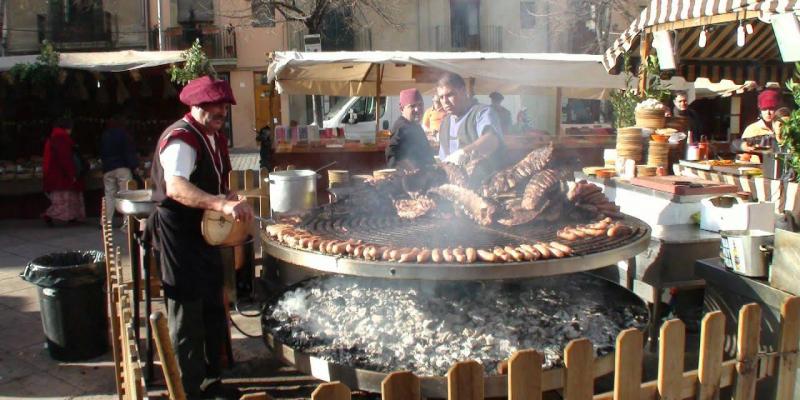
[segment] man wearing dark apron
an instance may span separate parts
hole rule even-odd
[[[180,100],[191,108],[189,112],[165,130],[159,138],[153,158],[151,175],[154,183],[154,200],[158,202],[157,210],[148,220],[148,235],[160,253],[163,286],[167,303],[170,337],[178,359],[183,386],[189,398],[221,398],[238,397],[234,390],[221,388],[221,357],[227,335],[227,317],[223,301],[223,268],[218,248],[208,245],[201,234],[201,222],[204,210],[215,210],[247,223],[253,218],[253,211],[245,200],[229,193],[227,176],[231,168],[225,135],[220,130],[224,123],[230,104],[236,104],[231,88],[227,82],[205,76],[189,82],[180,94]]]

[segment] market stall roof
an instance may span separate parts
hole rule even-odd
[[[343,96],[375,96],[380,85],[380,94],[395,95],[402,89],[414,87],[431,94],[436,81],[443,71],[458,73],[471,85],[475,94],[487,94],[494,91],[510,94],[553,94],[556,88],[562,88],[564,97],[585,98],[602,98],[611,88],[623,88],[626,84],[622,77],[607,74],[601,63],[602,55],[540,53],[408,52],[372,51],[364,52],[275,52],[268,69],[268,78],[275,81],[279,92],[295,94],[321,94]]]
[[[59,67],[101,72],[119,72],[168,64],[184,61],[181,55],[182,51],[145,51],[123,50],[125,51],[106,52],[59,53]],[[0,71],[5,71],[20,63],[32,63],[36,61],[37,55],[0,57]]]
[[[611,73],[619,73],[622,54],[638,48],[642,34],[660,31],[675,31],[676,75],[684,77],[688,81],[693,81],[698,77],[707,77],[714,83],[726,78],[740,84],[750,80],[763,84],[767,82],[783,82],[790,77],[794,70],[794,66],[783,62],[770,23],[772,15],[799,11],[800,5],[796,0],[652,0],[649,4],[603,55],[603,64]],[[735,43],[740,20],[752,24],[754,33],[747,35],[745,45],[740,47]],[[701,32],[705,29],[708,39],[705,48],[699,47],[698,42]]]

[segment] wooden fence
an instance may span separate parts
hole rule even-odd
[[[778,375],[776,400],[793,400],[800,328],[800,298],[794,296],[784,303],[781,310],[780,342],[776,353],[759,353],[761,310],[757,304],[746,305],[739,312],[737,359],[723,360],[724,314],[718,311],[707,314],[702,322],[700,356],[698,369],[684,372],[684,356],[685,334],[683,323],[679,320],[669,320],[661,327],[658,373],[657,380],[642,383],[643,347],[643,333],[636,328],[621,332],[616,341],[614,391],[594,395],[593,345],[587,338],[570,341],[564,352],[563,395],[566,400],[675,400],[691,398],[701,400],[717,399],[722,388],[733,387],[733,400],[754,400],[757,381],[769,376]],[[543,398],[542,388],[549,384],[543,381],[542,366],[543,356],[535,350],[524,350],[514,353],[508,363],[508,400],[539,400]],[[452,366],[447,374],[449,400],[478,400],[484,398],[484,368],[475,361],[463,361]],[[382,381],[382,399],[387,400],[409,400],[420,399],[420,380],[411,372],[393,372]],[[344,400],[352,398],[350,389],[341,382],[320,384],[311,396],[315,400]]]

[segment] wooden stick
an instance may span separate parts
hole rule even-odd
[[[639,400],[639,392],[642,380],[643,338],[642,332],[634,327],[621,332],[618,336],[616,342],[614,400]]]
[[[351,393],[349,388],[342,383],[337,381],[338,382],[325,383],[321,384],[312,392],[311,399],[314,400],[351,400]]]
[[[698,367],[698,374],[699,386],[697,400],[711,400],[717,398],[719,394],[721,371],[720,367],[723,357],[723,340],[725,332],[725,315],[720,311],[716,311],[706,314],[702,321],[700,349],[700,355]]]
[[[785,301],[781,308],[781,329],[779,343],[779,352],[781,357],[779,363],[777,384],[776,385],[776,400],[789,400],[793,398],[796,381],[796,372],[798,365],[798,356],[797,352],[800,348],[798,341],[800,341],[800,297],[791,297]]]
[[[383,400],[417,400],[421,398],[420,383],[419,378],[411,372],[407,371],[389,373],[381,384],[381,392]]]
[[[680,400],[684,398],[681,396],[684,365],[685,331],[684,324],[678,319],[668,321],[662,325],[660,332],[659,353],[658,390],[662,400]]]
[[[483,367],[475,361],[471,360],[469,361],[459,362],[453,365],[447,373],[448,391],[448,400],[484,400],[484,392]]]
[[[755,304],[748,304],[741,309],[739,315],[737,354],[737,367],[738,377],[734,392],[734,400],[751,400],[755,398],[755,392],[757,380],[756,372],[758,363],[756,358],[759,348],[759,343],[761,323],[761,310],[759,306]]]
[[[535,350],[523,350],[515,352],[509,360],[508,371],[508,400],[542,400],[542,373],[543,355]]]
[[[149,316],[154,335],[156,347],[164,372],[169,394],[171,400],[185,400],[186,398],[179,371],[176,358],[171,344],[166,320],[161,312],[155,312]]]
[[[564,396],[565,400],[581,400],[592,399],[593,391],[594,376],[593,369],[594,355],[592,343],[587,339],[577,339],[571,341],[565,349],[565,363]]]

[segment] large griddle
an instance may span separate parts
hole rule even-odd
[[[517,262],[499,263],[479,262],[468,264],[426,263],[405,263],[363,260],[342,256],[333,256],[314,251],[291,248],[269,238],[266,233],[262,232],[263,248],[270,255],[284,262],[324,272],[369,277],[400,279],[446,280],[491,280],[549,276],[586,271],[600,268],[631,258],[647,249],[651,232],[650,227],[641,220],[628,216],[622,222],[634,228],[634,234],[623,237],[613,237],[601,236],[568,243],[576,251],[572,257]],[[514,227],[495,225],[484,227],[462,218],[449,219],[428,217],[408,221],[396,217],[344,215],[331,215],[318,211],[306,219],[299,227],[330,239],[358,239],[371,243],[396,247],[465,247],[483,248],[539,242],[564,241],[557,238],[556,233],[562,227],[591,221],[538,222]]]

